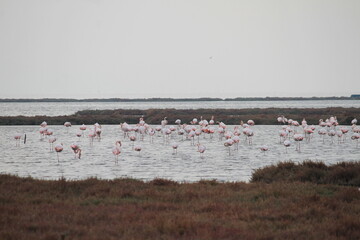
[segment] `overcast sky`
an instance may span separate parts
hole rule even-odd
[[[225,97],[306,96],[347,96],[353,93],[360,93],[360,0],[166,0],[0,0],[0,98],[38,98],[49,97],[94,98],[123,97],[127,98],[150,97]]]

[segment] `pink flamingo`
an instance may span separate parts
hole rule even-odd
[[[94,139],[96,136],[96,132],[93,130],[91,130],[88,135],[88,136],[90,140],[90,146],[93,146]]]
[[[150,142],[153,143],[153,137],[155,134],[155,130],[152,128],[151,127],[148,131],[148,133],[150,137]]]
[[[333,138],[336,134],[335,130],[331,129],[328,133],[328,134],[331,138],[331,143],[333,143]]]
[[[254,134],[253,130],[249,128],[245,128],[243,131],[244,134],[246,135],[249,145],[252,145],[252,138]]]
[[[181,129],[178,130],[178,135],[181,135],[182,137],[182,141],[183,139],[183,135],[185,134],[185,130],[181,128]]]
[[[16,141],[16,146],[20,146],[20,142],[22,135],[23,134],[16,134],[15,133],[14,138]]]
[[[83,133],[87,128],[85,124],[84,125],[83,123],[81,127],[80,125],[80,129]],[[83,135],[83,134],[82,133],[82,135]]]
[[[265,152],[269,150],[268,146],[264,145],[260,147],[260,149],[265,155]]]
[[[214,116],[212,116],[210,121],[209,122],[210,125],[214,125],[215,121],[214,120]]]
[[[198,143],[200,143],[199,140],[200,136],[202,132],[200,129],[196,129],[195,132],[196,137],[197,135]]]
[[[255,124],[256,123],[252,120],[248,120],[247,123],[249,126],[254,126]]]
[[[191,145],[194,145],[194,143],[195,131],[191,130],[188,135],[188,137],[192,138],[191,139]]]
[[[343,134],[343,141],[347,140],[346,139],[346,134],[348,133],[349,129],[346,127],[341,127],[340,130]]]
[[[285,140],[283,144],[284,144],[286,151],[287,154],[287,148],[291,146],[291,142],[289,140]]]
[[[339,144],[343,142],[343,134],[341,130],[337,131],[336,130],[336,134],[338,138],[338,142]]]
[[[59,164],[59,153],[63,151],[63,144],[61,144],[63,143],[59,144],[55,146],[55,150],[57,154],[57,159]]]
[[[100,129],[102,128],[96,128],[95,132],[96,136],[100,142],[102,130]]]
[[[228,148],[229,150],[229,157],[231,153],[230,148],[234,143],[234,141],[230,138],[228,139],[224,142],[224,146]]]
[[[116,165],[118,162],[118,156],[120,155],[121,151],[121,145],[122,147],[121,141],[117,141],[115,142],[115,146],[112,150],[113,155],[114,153]]]
[[[74,143],[70,145],[71,149],[73,150],[75,155],[75,159],[78,157],[79,160],[81,157],[81,148],[76,144]]]
[[[311,127],[307,126],[304,130],[305,134],[306,138],[305,136],[307,142],[310,142],[311,136],[314,132],[314,131]]]
[[[356,149],[358,146],[358,141],[360,137],[360,134],[358,133],[354,133],[351,137],[352,140],[356,140]]]
[[[296,151],[300,152],[300,143],[303,139],[305,137],[301,134],[294,134],[293,138],[295,138],[293,139],[297,142],[297,146]]]
[[[199,144],[197,145],[198,147],[198,151],[200,154],[201,157],[204,153],[206,149],[207,148],[203,145]]]
[[[136,140],[136,136],[132,135],[129,137],[129,138],[132,143],[132,147],[134,150],[134,143]]]
[[[325,143],[325,138],[324,140],[326,133],[327,135],[327,130],[325,128],[321,128],[318,132],[318,134],[323,136],[322,139],[323,139],[323,143]]]
[[[68,133],[68,128],[72,126],[70,122],[65,122],[64,125],[66,128]]]
[[[161,121],[161,127],[163,128],[168,124],[167,117],[163,117],[165,118]]]
[[[232,141],[233,140],[236,147],[236,151],[237,150],[239,149],[238,145],[239,147],[240,137],[237,135],[236,135],[232,137]]]
[[[177,154],[178,144],[179,143],[174,142],[172,143],[173,153],[176,154]]]
[[[280,143],[281,143],[285,140],[288,135],[287,131],[285,130],[280,130],[279,133],[280,139]]]
[[[57,139],[53,136],[51,136],[48,140],[48,141],[50,145],[50,151],[53,151],[54,147],[53,146],[54,143]]]
[[[134,148],[135,151],[139,152],[139,155],[142,149],[142,146],[140,145],[136,145]]]
[[[181,124],[181,120],[179,119],[178,118],[175,122],[176,125],[177,123],[178,129],[180,129]]]

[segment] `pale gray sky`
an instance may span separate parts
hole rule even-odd
[[[85,98],[134,97],[206,97],[291,96],[346,96],[352,93],[360,93],[360,0],[161,0],[0,0],[0,98],[57,97]]]

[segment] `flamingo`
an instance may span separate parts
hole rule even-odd
[[[296,149],[299,153],[300,151],[300,143],[303,139],[305,137],[301,134],[294,134],[294,135],[293,137],[296,142],[297,142],[297,147]]]
[[[232,141],[233,139],[235,146],[236,144],[236,150],[240,149],[238,148],[240,140],[240,137],[237,135],[236,135],[232,137]]]
[[[179,143],[174,142],[171,144],[173,149],[173,153],[177,154],[178,144]]]
[[[155,134],[155,130],[152,128],[150,128],[148,132],[148,133],[150,137],[150,142],[153,143],[153,137]]]
[[[343,141],[345,141],[346,137],[347,132],[348,134],[349,129],[346,127],[341,127],[340,130],[343,134]]]
[[[212,116],[210,121],[209,122],[210,125],[214,125],[215,121],[214,120],[214,116]]]
[[[136,140],[136,136],[132,135],[129,137],[129,138],[132,143],[132,147],[134,150],[134,143]]]
[[[194,143],[195,131],[191,130],[188,135],[191,139],[191,145],[194,145]]]
[[[336,134],[335,130],[331,129],[328,133],[328,134],[331,138],[332,144],[333,142],[333,138]]]
[[[196,129],[198,130],[195,130],[195,135],[197,136],[198,142],[199,144],[199,139],[202,132],[200,129]]]
[[[185,134],[185,130],[183,129],[179,129],[178,131],[178,135],[181,135],[182,137],[182,141],[183,139],[183,135]]]
[[[51,129],[46,129],[45,131],[45,135],[48,136],[54,135],[53,134],[53,130]]]
[[[249,128],[245,128],[243,133],[247,136],[249,145],[253,144],[252,143],[252,137],[254,134],[253,130]]]
[[[336,134],[338,138],[338,143],[341,143],[342,141],[343,134],[341,130],[337,131],[336,130]]]
[[[197,145],[198,147],[198,151],[200,154],[201,157],[204,153],[206,149],[207,148],[203,145],[199,144]]]
[[[83,133],[87,128],[88,127],[84,124],[83,123],[81,127],[80,125],[80,129]]]
[[[140,145],[136,145],[134,148],[135,151],[139,152],[139,155],[141,150],[142,150],[142,146]]]
[[[15,133],[14,138],[16,141],[16,146],[20,146],[20,142],[22,135],[23,134],[16,134]]]
[[[47,129],[44,127],[40,127],[39,131],[40,135],[40,140],[42,140],[44,136]]]
[[[310,142],[311,136],[314,132],[314,131],[311,127],[307,126],[306,127],[305,129],[304,129],[306,141],[309,142]]]
[[[248,120],[247,123],[249,126],[254,126],[255,124],[256,123],[252,120]]]
[[[288,132],[285,130],[280,130],[279,133],[280,139],[280,143],[284,141],[288,135]]]
[[[327,130],[323,128],[319,130],[318,133],[318,134],[323,136],[323,143],[326,141],[324,140],[326,133],[327,135]]]
[[[50,151],[53,151],[53,144],[57,139],[53,136],[51,136],[48,140],[48,141],[50,145]]]
[[[229,155],[230,157],[230,152],[231,154],[230,149],[230,148],[234,143],[234,141],[230,138],[228,139],[224,142],[224,146],[228,148],[229,150]]]
[[[68,133],[68,128],[72,126],[70,122],[65,122],[64,125],[66,128]]]
[[[168,123],[167,118],[168,117],[163,117],[165,118],[161,121],[161,125],[163,129]]]
[[[356,149],[358,146],[358,139],[360,138],[360,134],[358,133],[354,133],[351,137],[352,140],[356,140]]]
[[[47,123],[48,122],[44,121],[39,125],[44,128],[47,127]]]
[[[75,155],[75,159],[78,157],[79,160],[81,157],[81,151],[82,151],[80,147],[80,146],[75,143],[74,143],[70,145],[71,149],[73,150]]]
[[[139,120],[139,124],[140,126],[144,126],[145,124],[145,122],[142,116]]]
[[[89,139],[90,137],[90,146],[93,146],[93,142],[95,137],[96,137],[96,132],[93,130],[91,130],[89,134],[88,135]]]
[[[194,125],[198,123],[198,119],[196,118],[195,118],[190,122],[193,126]]]
[[[123,123],[122,124],[121,122],[120,127],[124,134],[124,138],[125,138],[127,137],[130,130],[130,126],[125,122]]]
[[[63,151],[63,144],[61,144],[63,143],[59,144],[55,146],[55,150],[57,154],[57,159],[59,164],[59,153]]]
[[[115,142],[115,146],[112,150],[113,155],[114,153],[115,158],[115,162],[118,163],[118,156],[120,155],[121,151],[121,145],[122,147],[121,141],[117,141]]]
[[[264,145],[260,147],[260,149],[265,155],[265,152],[269,150],[268,146]]]
[[[175,125],[176,123],[178,125],[178,129],[180,129],[181,121],[182,120],[178,119],[175,121]]]
[[[286,151],[287,154],[287,148],[291,146],[291,142],[289,140],[285,140],[283,144],[284,144]]]

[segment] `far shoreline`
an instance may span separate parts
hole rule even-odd
[[[340,96],[318,97],[262,97],[246,97],[224,98],[201,97],[199,98],[86,98],[82,99],[72,98],[4,98],[0,99],[0,103],[8,103],[17,102],[21,103],[28,102],[188,102],[221,101],[258,101],[305,101],[340,100],[360,100],[360,95],[354,95],[348,96]]]

